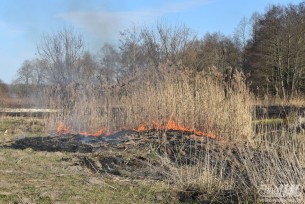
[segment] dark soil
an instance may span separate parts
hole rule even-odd
[[[80,159],[82,164],[94,171],[99,173],[104,172],[121,175],[119,170],[123,170],[129,176],[134,175],[138,178],[148,176],[153,179],[164,179],[164,175],[157,173],[149,176],[152,172],[146,172],[145,168],[160,167],[159,157],[169,158],[175,165],[195,165],[203,161],[206,155],[209,155],[210,165],[215,166],[221,164],[224,171],[224,176],[228,177],[232,176],[232,172],[242,171],[244,155],[249,156],[249,151],[253,154],[252,158],[258,161],[262,153],[244,148],[246,144],[232,144],[226,143],[202,136],[197,136],[189,132],[170,130],[166,132],[157,130],[141,132],[129,130],[116,133],[107,137],[96,137],[68,134],[58,136],[38,137],[27,137],[18,139],[9,145],[5,146],[5,148],[23,149],[30,148],[36,151],[45,151],[54,152],[59,151],[63,152],[82,153]],[[148,158],[154,156],[147,153],[149,152],[156,154],[154,159]],[[145,154],[136,155],[135,152],[145,152]],[[131,174],[131,172],[139,170],[137,174]],[[128,155],[127,159],[121,155]],[[243,154],[246,150],[247,154]]]

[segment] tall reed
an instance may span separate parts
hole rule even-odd
[[[50,106],[61,110],[55,117],[51,118],[51,126],[53,129],[60,120],[75,131],[84,130],[94,131],[103,128],[108,131],[113,131],[123,128],[136,128],[139,124],[143,124],[148,128],[152,128],[155,123],[165,123],[170,119],[181,125],[208,132],[212,132],[219,137],[224,137],[229,139],[246,138],[250,136],[252,131],[251,121],[252,117],[252,107],[250,95],[241,76],[237,74],[234,83],[234,87],[229,87],[230,92],[226,98],[224,90],[226,85],[222,79],[222,75],[214,70],[203,72],[197,72],[186,70],[182,70],[178,67],[163,64],[157,69],[148,69],[141,72],[141,74],[125,79],[125,83],[110,85],[98,85],[93,83],[89,83],[80,85],[76,84],[70,84],[64,89],[57,87],[50,97]]]

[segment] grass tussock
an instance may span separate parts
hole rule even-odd
[[[180,201],[196,202],[201,203],[265,203],[269,197],[269,202],[286,203],[299,203],[303,201],[304,197],[303,191],[304,187],[304,168],[305,164],[304,155],[304,140],[300,139],[300,135],[293,135],[289,136],[286,132],[279,135],[271,135],[267,133],[259,139],[255,138],[255,145],[248,145],[244,143],[227,143],[219,146],[215,144],[211,143],[204,146],[203,150],[194,145],[189,154],[186,154],[184,160],[190,159],[194,162],[187,163],[176,162],[181,160],[178,153],[172,159],[166,154],[160,157],[172,184],[183,196]]]
[[[64,90],[60,88],[56,88],[50,100],[50,104],[52,108],[62,108],[60,113],[51,119],[51,128],[55,130],[54,126],[60,121],[64,122],[67,126],[75,131],[83,130],[96,131],[102,128],[109,131],[114,131],[123,128],[135,128],[142,124],[149,128],[153,128],[155,123],[165,123],[169,120],[173,120],[180,125],[207,132],[212,132],[216,135],[228,139],[235,139],[246,138],[251,135],[252,129],[251,123],[252,115],[252,109],[251,98],[243,80],[242,75],[238,73],[235,77],[234,83],[225,83],[220,73],[215,70],[208,72],[194,72],[183,70],[178,66],[164,64],[157,70],[150,69],[146,70],[140,75],[136,74],[122,82],[114,85],[106,84],[102,85],[98,88],[97,84],[89,84],[82,86],[75,84],[68,85]]]

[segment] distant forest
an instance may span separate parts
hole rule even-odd
[[[122,31],[118,40],[118,45],[105,44],[97,54],[86,51],[85,40],[82,35],[71,29],[64,29],[56,32],[43,35],[37,46],[37,58],[25,60],[18,71],[17,78],[10,87],[16,95],[27,96],[38,94],[43,86],[54,86],[63,88],[72,83],[83,86],[89,83],[104,86],[124,86],[147,69],[156,69],[165,64],[183,70],[208,73],[217,71],[224,79],[234,77],[235,72],[242,73],[250,90],[258,96],[270,95],[288,99],[296,95],[305,93],[305,2],[295,5],[272,5],[262,14],[254,13],[250,19],[242,18],[231,37],[218,33],[208,33],[203,36],[198,36],[185,25],[168,25],[159,22],[153,26],[133,27],[127,30]],[[9,91],[5,84],[1,83],[0,90],[2,94]]]

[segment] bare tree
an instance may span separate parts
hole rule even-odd
[[[79,64],[80,62],[80,68],[79,79],[81,83],[87,83],[92,82],[93,84],[96,80],[98,76],[99,65],[96,59],[92,55],[90,52],[86,51],[81,58]]]
[[[33,75],[33,63],[29,60],[25,60],[22,64],[20,68],[17,72],[18,77],[17,78],[15,81],[15,83],[21,83],[27,85],[29,85]]]
[[[25,60],[22,64],[20,68],[17,72],[17,77],[13,82],[15,89],[18,93],[19,95],[24,96],[33,96],[38,94],[38,91],[43,83],[43,74],[42,69],[43,63],[41,60],[37,59],[32,59],[34,60]]]
[[[203,39],[194,41],[188,44],[188,46],[184,60],[189,66],[193,66],[197,71],[205,70],[207,71],[213,67],[220,71],[224,73],[227,68],[230,67],[237,69],[239,66],[239,49],[231,39],[225,36],[220,33],[207,33]]]
[[[122,67],[122,71],[126,73],[123,74],[129,74],[133,75],[138,72],[141,70],[139,69],[145,69],[146,65],[147,65],[146,61],[145,52],[143,45],[143,40],[141,34],[141,30],[137,29],[135,26],[130,29],[125,30],[120,33],[120,44],[119,48],[120,52],[120,62]]]
[[[155,67],[159,67],[159,64],[165,63],[169,61],[176,65],[180,63],[183,56],[184,56],[190,42],[195,41],[195,36],[190,29],[183,25],[169,26],[162,24],[158,23],[155,27],[151,28],[144,28],[141,33],[143,40],[144,46],[148,57]]]
[[[101,83],[106,83],[119,82],[120,79],[124,73],[124,71],[121,65],[121,57],[119,51],[113,45],[109,44],[105,44],[101,49],[98,55],[101,66],[99,68],[99,73],[98,77]]]
[[[0,96],[3,97],[7,95],[9,91],[8,85],[6,84],[0,79]]]
[[[273,93],[275,95],[285,98],[292,97],[296,92],[305,91],[304,81],[305,71],[305,57],[304,59],[305,48],[304,44],[305,38],[305,20],[305,3],[303,2],[298,5],[280,6],[273,6],[263,15],[256,19],[253,29],[254,33],[251,42],[249,42],[247,50],[247,60],[246,64],[251,74],[251,78],[254,87],[260,87],[266,91]]]
[[[243,67],[243,66],[245,63],[246,58],[245,53],[245,49],[248,41],[250,37],[250,28],[251,30],[250,23],[250,22],[245,16],[239,23],[235,30],[233,34],[233,40],[236,46],[239,50],[240,59],[239,66],[239,67]]]
[[[42,40],[38,46],[38,53],[41,59],[44,63],[43,71],[46,79],[49,83],[53,84],[57,84],[63,87],[72,82],[76,82],[81,80],[83,72],[82,67],[80,62],[84,54],[84,40],[82,35],[78,35],[74,33],[72,29],[64,29],[53,34],[45,34],[42,39]]]

